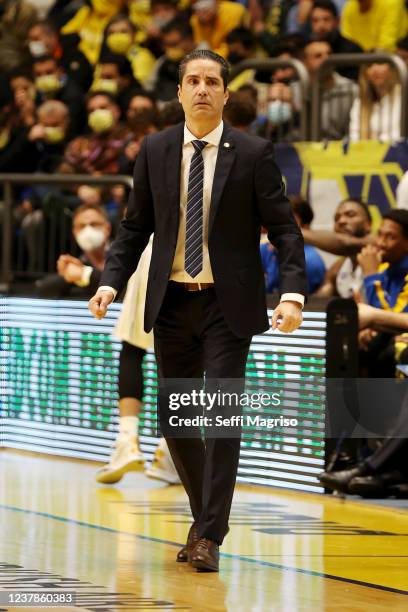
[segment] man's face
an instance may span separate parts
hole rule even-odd
[[[192,5],[192,9],[198,20],[201,25],[205,26],[211,25],[214,21],[217,15],[218,7],[217,0],[196,0]]]
[[[115,120],[118,121],[119,119],[120,112],[117,106],[111,102],[109,98],[103,95],[98,95],[93,97],[88,101],[87,106],[87,111],[89,116],[93,111],[102,109],[106,109],[111,111]]]
[[[190,118],[195,120],[210,121],[219,119],[221,121],[224,106],[228,98],[228,90],[224,90],[224,86],[221,74],[221,65],[214,61],[209,59],[197,59],[189,62],[186,66],[182,82],[178,89],[178,98],[183,107],[187,119]]]
[[[110,25],[107,30],[107,34],[122,33],[131,34],[129,35],[133,36],[133,31],[131,26],[129,22],[125,20],[123,20]]]
[[[336,211],[334,219],[335,224],[334,226],[335,232],[357,237],[361,237],[366,235],[370,232],[371,226],[370,222],[361,206],[355,202],[347,201],[339,205]]]
[[[165,52],[171,57],[176,49],[176,54],[180,49],[180,59],[183,57],[193,49],[193,42],[191,38],[183,38],[180,32],[175,30],[169,32],[162,35],[162,45]]]
[[[55,127],[61,128],[65,130],[67,127],[67,118],[64,114],[60,112],[55,111],[51,113],[42,113],[39,117],[39,122],[44,128],[50,127],[54,128]]]
[[[58,46],[58,39],[55,33],[49,32],[44,28],[40,25],[36,25],[29,29],[27,37],[29,42],[43,43],[44,47],[44,54],[54,55],[55,52]]]
[[[99,67],[99,75],[100,79],[114,81],[116,84],[119,91],[123,87],[124,83],[123,79],[119,73],[119,69],[117,64],[111,63],[107,63],[103,64],[101,63]]]
[[[315,74],[323,63],[329,56],[331,53],[331,48],[329,44],[323,41],[317,41],[306,45],[304,52],[304,63],[307,69],[311,75]]]
[[[128,107],[127,116],[129,120],[133,118],[143,111],[153,109],[154,105],[152,100],[143,96],[134,96],[131,100]]]
[[[23,76],[12,78],[10,82],[10,87],[15,97],[22,94],[34,94],[35,90],[34,83],[29,79]]]
[[[312,10],[310,19],[310,23],[312,32],[316,37],[322,37],[327,35],[333,32],[337,29],[338,25],[338,21],[334,15],[331,12],[321,8],[316,8]]]
[[[168,23],[177,16],[178,11],[176,5],[162,4],[154,4],[151,10],[151,14],[154,22],[158,27],[162,27],[164,25]]]
[[[404,236],[402,228],[399,224],[389,219],[384,219],[379,229],[375,243],[377,247],[382,253],[382,259],[384,262],[388,262],[392,265],[401,260],[404,256],[408,255],[408,239]]]
[[[295,70],[289,66],[287,67],[280,67],[275,69],[272,76],[272,83],[279,83],[279,82],[287,84],[295,78],[296,74]],[[292,59],[292,56],[288,53],[283,53],[278,56],[278,59],[287,60]]]
[[[376,87],[380,88],[390,82],[392,78],[392,70],[390,65],[385,63],[378,64],[377,63],[370,65],[367,69],[366,74],[369,81]]]
[[[111,228],[110,224],[106,220],[97,210],[89,209],[80,213],[75,217],[72,228],[75,239],[76,239],[78,235],[86,226],[90,226],[95,229],[100,230],[104,233],[105,237],[105,245],[110,235]]]
[[[48,60],[34,63],[33,70],[36,78],[44,76],[53,75],[59,76],[61,72],[60,68],[58,66],[54,60],[50,59]]]

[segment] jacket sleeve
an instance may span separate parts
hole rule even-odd
[[[154,216],[152,195],[150,187],[147,157],[147,145],[148,137],[145,137],[135,163],[133,187],[130,194],[125,218],[120,223],[117,236],[112,245],[108,254],[105,266],[100,282],[100,286],[111,286],[119,292],[125,288],[128,280],[137,267],[140,258],[149,240],[150,235],[154,232]]]
[[[274,161],[272,144],[267,141],[265,146],[260,153],[255,167],[255,187],[256,199],[261,223],[268,231],[268,239],[278,251],[279,271],[279,284],[280,294],[289,293],[297,293],[307,296],[307,284],[305,267],[304,244],[302,235],[293,215],[291,205],[285,194],[281,173]]]

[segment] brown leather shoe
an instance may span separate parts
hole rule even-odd
[[[192,553],[191,560],[191,565],[199,571],[215,572],[219,572],[219,546],[211,540],[204,538],[200,538]]]
[[[198,531],[195,523],[193,523],[189,531],[186,544],[177,554],[176,561],[179,562],[191,562],[191,556],[192,552],[199,540]]]

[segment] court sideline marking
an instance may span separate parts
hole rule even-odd
[[[226,558],[268,567],[276,569],[298,573],[356,585],[388,592],[405,595],[408,595],[408,591],[353,579],[302,568],[296,568],[280,564],[247,557],[230,553],[225,553],[221,552],[220,556]],[[97,525],[74,519],[53,515],[48,513],[0,504],[0,509],[43,517],[66,523],[117,534],[131,536],[141,540],[155,542],[179,547],[184,546],[184,543],[179,543],[134,533],[122,531],[113,528]]]

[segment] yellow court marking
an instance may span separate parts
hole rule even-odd
[[[178,543],[184,542],[190,519],[186,497],[181,487],[166,487],[148,480],[141,474],[128,474],[116,488],[100,487],[94,482],[95,464],[21,455],[8,451],[0,453],[0,532],[2,547],[0,562],[10,565],[16,564],[26,571],[50,573],[68,580],[78,580],[79,594],[86,588],[82,583],[90,582],[90,590],[99,588],[99,601],[124,593],[136,599],[112,609],[271,610],[313,610],[383,608],[408,609],[408,513],[311,494],[300,494],[266,488],[237,486],[230,523],[230,531],[222,548],[221,571],[219,575],[199,575],[187,565],[174,563]],[[0,567],[0,589],[4,589],[4,578]]]

